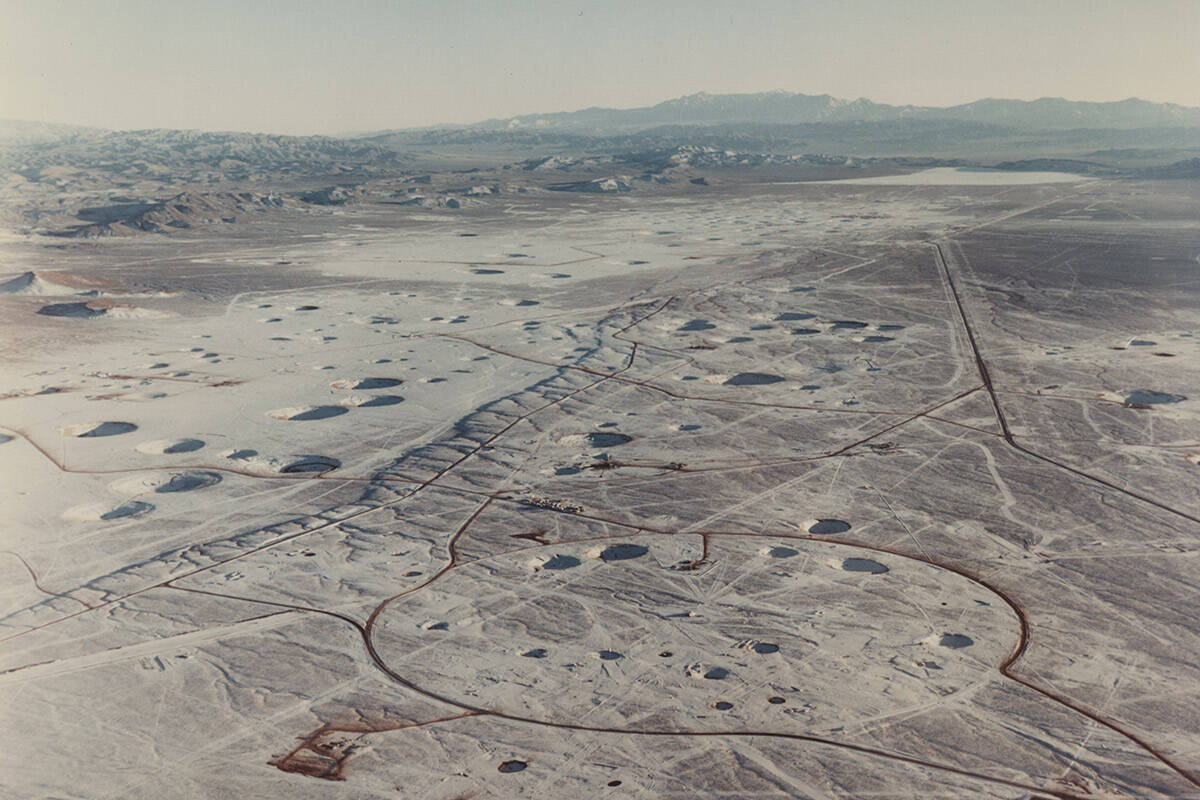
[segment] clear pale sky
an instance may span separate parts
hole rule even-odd
[[[488,0],[342,0],[331,2],[312,0],[0,0],[0,117],[124,128],[164,127],[304,133],[328,133],[428,125],[597,106],[634,107],[700,91],[720,93],[778,89],[901,104],[948,105],[989,97],[1115,100],[1133,96],[1200,107],[1200,0],[739,0]]]

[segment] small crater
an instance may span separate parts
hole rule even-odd
[[[583,433],[568,434],[560,437],[555,442],[560,445],[571,446],[584,445],[603,448],[618,446],[632,441],[632,437],[626,434],[611,432],[589,432]]]
[[[599,558],[605,562],[609,562],[627,560],[638,558],[647,554],[649,550],[647,546],[625,543],[609,545],[599,553]]]
[[[872,559],[852,557],[844,560],[841,565],[842,569],[849,572],[864,572],[872,574],[882,574],[888,572],[889,568],[883,564]]]
[[[373,390],[391,388],[401,385],[404,381],[396,378],[376,377],[356,378],[341,379],[331,382],[330,386],[337,389],[354,390]]]
[[[36,313],[41,315],[59,317],[87,318],[104,317],[108,311],[108,307],[101,305],[96,301],[83,301],[81,302],[59,303],[49,304],[39,309]]]
[[[302,311],[304,312],[318,310],[320,306],[310,305],[303,305],[301,306],[295,307],[291,310],[296,311]]]
[[[1130,390],[1125,396],[1124,402],[1131,405],[1147,405],[1176,403],[1185,400],[1186,396],[1160,392],[1146,389]]]
[[[619,652],[610,650],[600,650],[595,655],[595,657],[601,660],[610,661],[618,660],[623,658],[623,654]]]
[[[349,407],[366,408],[384,407],[391,406],[404,402],[404,397],[396,395],[379,395],[365,397],[357,396],[353,396],[340,401],[340,405]]]
[[[974,644],[974,640],[970,637],[962,634],[943,634],[938,643],[940,646],[952,649],[959,649],[968,647]]]
[[[222,481],[221,476],[214,472],[202,472],[174,473],[163,483],[155,487],[154,491],[160,494],[188,492],[213,486]]]
[[[277,409],[266,413],[267,416],[275,419],[293,421],[314,421],[327,419],[348,413],[348,408],[341,406],[308,406]]]
[[[96,503],[75,507],[63,513],[65,519],[77,521],[110,521],[140,516],[153,511],[155,507],[149,503],[133,500],[128,500],[112,508],[103,503]]]
[[[781,696],[772,696],[768,698],[768,703],[775,705],[785,704],[786,700]]]
[[[286,474],[309,473],[324,473],[336,469],[341,466],[341,462],[337,459],[321,456],[301,456],[299,459],[281,468],[280,472]]]
[[[823,535],[839,534],[851,530],[851,525],[844,520],[832,519],[819,519],[811,523],[807,528],[807,532],[812,534]]]
[[[78,438],[94,438],[126,434],[136,430],[138,426],[130,422],[112,421],[105,421],[101,422],[93,422],[81,423],[60,428],[62,435]]]
[[[541,659],[548,657],[548,651],[544,648],[532,648],[534,649],[527,650],[520,653],[521,656],[529,658]]]
[[[712,702],[711,707],[717,710],[724,711],[731,710],[733,707],[733,703],[726,701],[717,701],[713,703]]]
[[[153,510],[154,506],[148,503],[137,501],[128,501],[100,515],[99,519],[106,521],[111,520],[137,516],[147,513]]]
[[[527,762],[521,760],[513,759],[502,762],[498,767],[498,771],[502,773],[514,773],[524,771],[528,765]]]
[[[580,566],[581,562],[577,557],[568,555],[556,554],[551,557],[540,565],[540,569],[553,570],[561,570],[568,569]]]
[[[204,447],[206,442],[198,439],[180,439],[178,440],[160,440],[142,443],[133,448],[138,452],[145,454],[176,454],[193,452]]]
[[[747,372],[737,374],[724,381],[724,385],[739,386],[752,386],[773,384],[785,380],[781,376],[763,373]]]
[[[841,320],[843,321],[835,321],[832,326],[832,330],[855,330],[865,328],[867,327],[867,323],[855,321]]]
[[[729,669],[722,667],[709,665],[697,662],[687,666],[684,671],[688,677],[699,679],[718,680],[725,679],[729,674]]]

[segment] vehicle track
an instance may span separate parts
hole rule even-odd
[[[952,295],[985,390],[989,397],[1003,439],[1010,447],[1028,456],[1132,498],[1193,522],[1200,524],[1199,517],[1137,492],[1127,489],[1109,481],[1030,449],[1016,441],[999,400],[992,378],[964,304],[940,243],[934,242],[932,246],[936,252],[943,276]]]
[[[990,372],[964,304],[940,243],[932,243],[948,287],[953,297],[981,379],[991,402],[1004,441],[1018,452],[1155,507],[1193,522],[1200,523],[1200,518],[1141,494],[1124,488],[1098,477],[1027,448],[1017,442],[1009,426],[992,380]],[[1129,739],[1193,785],[1200,788],[1200,778],[1186,770],[1148,742],[1119,724],[1091,711],[1060,693],[1043,688],[1013,672],[1011,668],[1024,652],[1029,637],[1027,618],[1022,610],[1021,615],[1023,633],[1021,645],[1000,668],[1000,672],[1010,679],[1056,702]]]

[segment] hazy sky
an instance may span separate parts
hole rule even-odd
[[[169,127],[304,133],[327,133],[457,122],[593,106],[633,107],[695,92],[750,92],[776,89],[895,103],[947,105],[988,97],[1114,100],[1134,96],[1200,107],[1200,0],[779,0],[592,0],[512,0],[466,1],[298,0],[0,0],[0,117],[120,128]]]

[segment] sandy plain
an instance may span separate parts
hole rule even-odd
[[[684,195],[540,196],[452,211],[367,204],[322,216],[282,216],[238,227],[53,247],[22,237],[3,240],[1,444],[5,517],[0,693],[10,733],[0,769],[5,796],[73,798],[248,797],[1200,797],[1200,666],[1196,596],[1199,343],[1197,185],[1068,179],[1029,183],[1000,185],[725,182]]]

